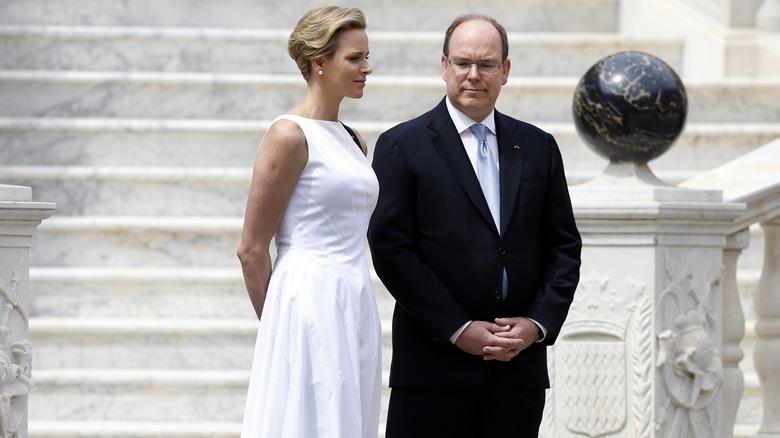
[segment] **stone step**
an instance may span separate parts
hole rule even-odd
[[[251,167],[259,144],[270,124],[270,120],[188,120],[84,118],[0,118],[0,162],[5,166],[145,166],[174,167],[182,166],[207,167]],[[650,163],[653,169],[671,170],[679,168],[682,162],[690,169],[703,170],[713,168],[780,137],[780,123],[688,123],[675,144],[666,154]],[[539,123],[541,128],[553,134],[561,149],[567,170],[602,170],[607,162],[585,146],[572,123],[550,123]],[[399,121],[355,121],[344,119],[346,123],[358,130],[367,142],[371,154],[378,136]]]
[[[198,267],[194,268],[117,268],[93,267],[31,268],[29,286],[29,310],[31,318],[157,318],[255,318],[245,287],[240,267],[229,268]]]
[[[79,422],[51,421],[30,421],[29,428],[30,436],[37,438],[162,438],[239,438],[241,429],[241,422],[215,422],[211,423],[195,422],[112,422],[107,421]],[[732,438],[753,438],[758,431],[760,425],[756,424],[752,425],[736,425]],[[384,425],[380,424],[379,438],[384,437]]]
[[[35,349],[33,367],[37,370],[92,368],[107,369],[134,369],[241,370],[251,368],[258,327],[256,316],[246,318],[225,318],[217,319],[201,317],[183,319],[169,318],[30,318],[29,338]],[[391,350],[390,321],[383,321],[383,369],[389,370]]]
[[[57,203],[56,213],[61,217],[83,215],[102,216],[132,215],[137,216],[191,216],[209,217],[222,216],[243,217],[252,173],[251,167],[160,167],[66,166],[0,166],[0,180],[7,184],[31,187],[34,200]],[[673,154],[658,164],[651,162],[650,167],[659,178],[671,184],[677,184],[705,170],[687,161],[678,160],[684,151]],[[598,175],[606,166],[606,161],[592,154],[578,161],[576,154],[563,150],[565,163],[575,163],[567,168],[567,175],[570,185],[580,184]]]
[[[240,269],[238,266],[230,268],[197,267],[193,268],[161,268],[71,267],[49,268],[33,267],[30,271],[30,317],[35,318],[59,317],[126,318],[132,317],[149,318],[253,318],[254,314],[247,297]],[[752,299],[760,276],[760,262],[756,267],[744,266],[737,273],[743,311],[747,320],[756,320],[756,315]],[[391,321],[394,301],[376,275],[372,273],[377,302],[383,321]]]
[[[0,27],[0,69],[15,70],[148,71],[180,71],[222,73],[265,73],[298,74],[297,66],[286,52],[290,29],[164,28],[154,27],[36,26],[4,25]],[[573,33],[535,32],[509,34],[511,73],[518,76],[580,76],[602,57],[621,51],[636,50],[650,53],[662,59],[681,74],[682,41],[660,38],[624,38],[615,33]],[[394,31],[369,31],[371,51],[370,61],[375,75],[439,75],[444,29],[436,32]]]
[[[46,424],[62,421],[68,423],[77,419],[86,424],[93,422],[209,422],[241,422],[243,415],[250,370],[122,369],[58,369],[33,371],[34,390],[29,397],[29,419],[31,424],[39,422]],[[379,424],[383,424],[387,409],[386,405],[388,394],[388,376],[386,372],[382,376],[383,383],[382,406]]]
[[[30,424],[52,425],[58,420],[68,423],[78,418],[81,425],[93,422],[148,422],[152,421],[177,422],[241,422],[250,370],[138,370],[60,369],[34,372],[35,389],[29,397],[29,414]],[[756,375],[748,374],[745,378],[745,389],[740,408],[741,415],[743,405],[761,406],[761,393]],[[741,416],[737,415],[738,430],[750,430],[760,424],[760,418]],[[383,405],[380,424],[384,423],[388,393],[386,372],[383,376]],[[761,408],[751,410],[760,414]]]
[[[0,98],[5,103],[0,108],[0,117],[88,117],[143,118],[271,119],[282,111],[297,104],[304,93],[305,82],[297,75],[225,74],[147,72],[70,72],[2,71],[0,75]],[[780,119],[780,79],[726,79],[717,81],[695,80],[687,81],[686,86],[689,101],[688,122],[775,123]],[[376,121],[405,120],[414,117],[436,105],[444,95],[444,84],[439,76],[376,76],[369,79],[364,97],[359,100],[345,100],[341,106],[341,118],[348,121],[367,120]],[[511,77],[496,105],[501,111],[529,121],[542,122],[569,122],[573,121],[571,103],[578,79],[570,77]]]
[[[9,24],[86,25],[111,26],[239,27],[292,29],[302,14],[313,6],[310,0],[272,0],[268,1],[234,0],[227,2],[216,2],[208,0],[191,0],[186,2],[150,0],[72,0],[65,2],[58,0],[4,0],[0,5],[0,23]],[[508,30],[537,31],[617,31],[619,19],[619,0],[525,0],[521,2],[510,0],[483,0],[477,5],[480,11],[498,18]],[[477,4],[468,0],[434,0],[421,2],[414,0],[355,0],[349,4],[361,7],[367,15],[370,30],[429,30],[443,33],[453,18],[463,13],[474,11]]]
[[[57,215],[112,215],[119,214],[177,216],[234,216],[243,217],[251,178],[252,167],[240,168],[126,167],[78,167],[42,166],[34,167],[18,166],[14,167],[0,167],[0,178],[4,183],[31,187],[37,199],[44,199],[57,204]]]
[[[70,167],[48,166],[36,167],[17,166],[13,167],[0,167],[0,178],[4,183],[32,187],[33,199],[57,203],[57,215],[72,217],[82,215],[107,216],[130,215],[155,216],[199,216],[203,217],[226,216],[243,217],[251,178],[251,168],[204,168]],[[568,169],[567,174],[570,184],[578,184],[586,181],[597,175],[604,166],[581,169]],[[656,172],[659,178],[671,183],[677,183],[695,175],[695,170],[687,168]]]
[[[135,424],[139,422],[138,436],[175,436],[175,426],[171,429],[164,428],[159,431],[172,434],[146,435],[144,425],[150,421],[218,421],[222,424],[241,421],[234,404],[238,403],[242,406],[249,371],[190,370],[63,369],[34,371],[36,390],[30,397],[30,430],[46,431],[47,435],[36,433],[30,436],[68,437],[73,436],[137,436],[132,435],[114,435],[124,429],[120,425],[129,420]],[[757,377],[754,372],[745,372],[745,389],[738,415],[735,437],[748,436],[760,422],[761,391]],[[191,419],[190,410],[195,409],[200,413],[208,413],[213,407],[202,407],[203,402],[210,403],[218,399],[221,418],[215,419],[210,415]],[[383,374],[384,388],[382,418],[386,414],[387,388],[387,372]],[[186,388],[191,388],[192,392],[200,394],[206,393],[208,397],[187,398]],[[223,406],[232,409],[232,419],[225,419]],[[64,427],[56,432],[57,419],[64,420]],[[164,411],[163,418],[153,413],[159,410]],[[70,423],[74,418],[83,418],[84,420]],[[70,435],[78,430],[84,434]],[[219,425],[209,422],[214,428]]]
[[[62,317],[123,318],[135,317],[146,318],[253,318],[254,313],[247,297],[240,268],[236,266],[228,268],[198,267],[190,268],[161,268],[151,267],[129,268],[105,267],[64,267],[54,268],[32,267],[29,276],[30,314],[32,318]],[[755,321],[756,315],[752,298],[761,273],[760,260],[751,264],[743,262],[738,274],[738,285],[745,319]],[[390,321],[394,303],[393,299],[373,271],[372,276],[378,305],[383,321]],[[751,240],[759,240],[762,236],[752,236]]]
[[[170,318],[30,318],[29,338],[35,349],[33,364],[35,370],[88,368],[157,369],[192,369],[239,370],[250,368],[257,331],[257,319],[253,317],[212,319],[206,318],[176,319]]]
[[[0,109],[0,117],[80,117],[147,118],[271,119],[283,111],[296,105],[304,95],[306,83],[297,75],[163,73],[5,71],[0,73],[0,97],[5,103]],[[440,77],[410,77],[392,76],[382,77],[377,75],[369,79],[365,96],[360,101],[345,99],[341,106],[340,117],[351,122],[359,120],[405,120],[426,111],[438,103],[444,96],[444,85]],[[506,86],[502,94],[509,107],[507,111],[533,120],[546,121],[571,121],[571,97],[577,81],[572,78],[549,79],[529,78]]]
[[[237,421],[211,422],[200,422],[196,421],[180,422],[151,421],[147,422],[135,421],[58,421],[31,420],[28,427],[29,436],[37,438],[239,438],[241,431],[241,423]]]
[[[191,318],[256,318],[246,291],[240,267],[229,268],[198,267],[192,268],[165,268],[147,267],[135,268],[89,267],[30,268],[29,287],[29,310],[31,318],[134,318],[186,319]],[[394,302],[376,275],[371,272],[378,306],[383,319],[389,327]]]
[[[238,260],[235,254],[238,246],[243,219],[239,217],[180,217],[108,216],[55,216],[43,222],[38,228],[30,258],[30,267],[63,267],[67,266],[86,267],[98,266],[109,267],[127,267],[150,266],[163,268],[205,266],[212,267],[238,267]]]
[[[177,422],[181,421],[210,422],[238,421],[242,419],[250,370],[116,369],[57,369],[53,370],[33,370],[34,389],[29,396],[29,421],[45,420],[82,421],[156,421]]]
[[[259,144],[269,125],[270,121],[236,120],[192,120],[77,118],[0,118],[0,162],[7,165],[131,166],[238,166],[251,167]],[[372,132],[386,130],[391,124],[381,124],[381,127],[371,128]],[[365,137],[364,129],[357,128]]]

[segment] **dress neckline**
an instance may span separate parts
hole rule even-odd
[[[298,118],[306,120],[313,122],[329,123],[334,124],[338,124],[342,123],[338,120],[334,121],[330,120],[318,119],[311,118],[299,115],[286,113],[288,114],[283,114],[282,117],[288,116],[291,117]]]

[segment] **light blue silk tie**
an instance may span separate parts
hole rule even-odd
[[[491,156],[487,143],[486,132],[486,127],[481,124],[475,124],[470,127],[471,132],[474,134],[478,141],[477,158],[477,172],[479,181],[493,218],[500,233],[500,200],[499,171],[496,160]],[[506,297],[508,286],[506,271],[504,270],[502,274],[502,299]]]
[[[486,127],[481,124],[474,124],[469,128],[478,140],[477,159],[477,172],[479,181],[492,216],[496,225],[497,229],[500,229],[500,200],[499,177],[499,171],[495,160],[490,153],[487,143],[486,132]]]

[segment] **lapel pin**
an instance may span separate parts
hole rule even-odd
[[[518,145],[514,145],[513,148],[517,150],[521,149],[520,148],[520,146]]]

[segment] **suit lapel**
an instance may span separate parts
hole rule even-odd
[[[450,118],[443,100],[433,113],[434,115],[429,126],[438,134],[433,137],[433,146],[448,166],[466,194],[486,221],[498,235],[498,232],[476,175],[463,146],[460,136],[457,132]]]
[[[526,152],[519,135],[513,126],[507,122],[506,117],[496,111],[495,116],[499,156],[500,184],[501,236],[505,233],[517,200],[521,177],[523,160]]]

